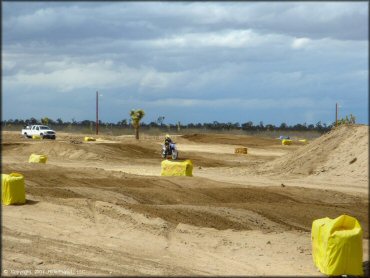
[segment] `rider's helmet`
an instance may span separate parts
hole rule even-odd
[[[168,147],[171,141],[169,134],[166,134],[165,137],[165,145]]]

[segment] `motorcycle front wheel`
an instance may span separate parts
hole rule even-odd
[[[172,154],[172,159],[175,160],[178,158],[178,152],[177,151],[173,151]]]

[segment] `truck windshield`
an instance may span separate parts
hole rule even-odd
[[[51,129],[47,126],[40,126],[41,131],[42,130],[46,130]]]

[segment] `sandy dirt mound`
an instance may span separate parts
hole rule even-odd
[[[319,175],[326,176],[340,176],[351,177],[357,180],[364,181],[368,181],[368,139],[368,127],[357,125],[343,125],[316,139],[308,144],[289,154],[281,157],[266,165],[266,170],[271,171],[275,174]]]
[[[138,144],[122,143],[116,142],[115,144],[103,142],[98,142],[78,143],[78,141],[65,142],[61,141],[40,141],[38,142],[20,142],[14,143],[4,142],[2,145],[3,150],[16,156],[29,156],[31,153],[44,154],[52,158],[62,158],[72,160],[87,160],[114,161],[128,159],[154,159],[159,157],[159,151],[150,146],[143,146]]]
[[[188,135],[184,135],[181,137],[193,142],[199,143],[218,144],[223,144],[240,145],[248,147],[256,146],[260,147],[267,146],[278,146],[282,144],[279,140],[261,137],[254,136],[240,135],[214,134],[190,134]]]

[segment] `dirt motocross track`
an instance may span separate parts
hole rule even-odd
[[[353,125],[340,127],[305,145],[298,142],[289,146],[282,146],[280,140],[250,136],[197,134],[172,137],[179,147],[179,160],[192,159],[194,166],[193,177],[160,177],[161,163],[160,149],[163,138],[142,135],[139,142],[130,136],[98,136],[96,142],[83,142],[84,135],[58,133],[57,141],[24,139],[17,132],[2,132],[2,173],[19,172],[25,176],[27,204],[21,206],[2,206],[2,255],[3,275],[247,275],[320,275],[312,261],[310,231],[313,220],[325,217],[334,218],[344,213],[357,218],[363,227],[364,261],[368,261],[368,126]],[[27,163],[31,153],[48,155],[47,164]],[[235,155],[234,150],[238,147],[248,147],[248,155]]]

